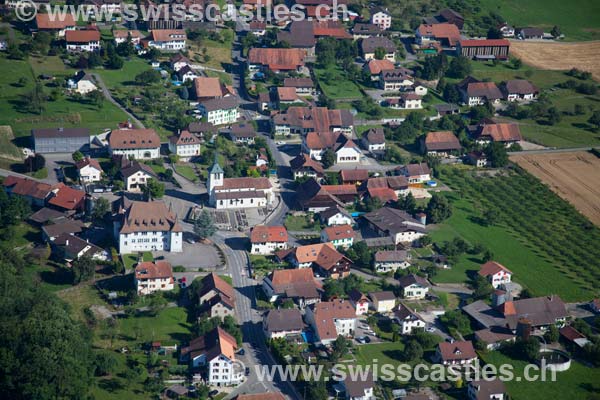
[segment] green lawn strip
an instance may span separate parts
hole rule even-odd
[[[187,322],[187,311],[181,307],[169,307],[164,309],[154,316],[150,315],[142,315],[121,319],[118,326],[121,337],[129,342],[133,341],[141,343],[152,341],[159,341],[163,344],[171,345],[175,344],[179,344],[183,341],[189,340],[190,336],[191,324]],[[142,300],[138,305],[142,308],[144,304]]]
[[[339,66],[332,66],[326,69],[318,68],[314,68],[314,73],[323,91],[329,98],[337,100],[343,99],[352,100],[357,100],[363,97],[363,96],[358,86],[353,82],[345,79]],[[332,79],[325,80],[326,74],[331,74]]]
[[[300,215],[298,216],[288,215],[284,223],[285,226],[288,231],[307,231],[309,230],[320,231],[321,227],[319,223],[316,223],[312,221],[313,215]]]
[[[522,378],[520,382],[516,380],[506,381],[505,383],[511,399],[518,400],[561,398],[578,399],[586,399],[598,392],[600,379],[600,368],[588,368],[576,361],[572,361],[570,369],[566,371],[557,373],[555,382],[538,380],[530,382]],[[497,367],[504,364],[512,365],[516,377],[524,377],[523,370],[528,363],[524,361],[514,360],[497,351],[486,353],[481,355],[484,361]],[[548,371],[546,376],[550,377],[551,373]]]
[[[198,178],[193,167],[192,167],[188,165],[177,165],[176,168],[177,173],[189,180],[193,182],[197,181],[199,179]]]
[[[121,257],[123,261],[125,268],[129,270],[130,269],[134,267],[138,260],[138,255],[136,254],[123,254]]]

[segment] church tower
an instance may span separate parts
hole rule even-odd
[[[218,162],[218,153],[215,152],[215,159],[213,165],[208,169],[208,173],[207,188],[209,195],[209,201],[212,206],[216,206],[216,202],[215,187],[223,186],[224,176],[224,172],[222,168]]]

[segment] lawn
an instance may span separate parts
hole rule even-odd
[[[220,70],[224,70],[226,66],[232,63],[231,56],[234,33],[230,29],[221,31],[221,37],[224,39],[223,42],[209,39],[204,39],[199,42],[188,41],[190,61],[191,60],[199,62],[204,66]],[[207,61],[204,55],[209,56]],[[206,49],[206,53],[204,53],[204,49]]]
[[[545,381],[537,381],[529,382],[523,379],[520,381],[514,380],[505,382],[511,399],[518,400],[543,399],[590,399],[600,391],[600,369],[587,367],[575,361],[573,361],[569,370],[564,372],[557,373],[557,379],[553,382],[549,380]],[[497,351],[483,354],[482,357],[486,363],[492,364],[497,367],[504,364],[511,364],[514,368],[515,376],[520,377],[524,377],[523,370],[527,364],[525,361],[514,360]]]
[[[107,129],[112,128],[120,121],[126,120],[126,115],[114,105],[108,102],[104,102],[103,107],[99,108],[94,105],[77,102],[63,96],[55,101],[48,101],[44,103],[45,109],[40,115],[30,113],[24,110],[23,96],[34,88],[34,72],[31,66],[27,61],[9,60],[3,54],[0,58],[0,70],[4,71],[0,78],[0,86],[3,90],[0,94],[0,125],[7,125],[11,126],[16,137],[29,136],[31,129],[53,127],[77,127],[82,126],[90,129],[91,134],[97,134]],[[18,86],[17,81],[24,77],[27,81],[23,87]],[[53,88],[46,86],[45,91],[48,95]],[[24,142],[19,145],[30,145]]]
[[[198,178],[195,172],[194,168],[188,165],[182,165],[178,164],[176,167],[176,170],[178,174],[193,182],[199,181],[198,180]]]
[[[320,224],[313,221],[313,217],[312,213],[307,215],[297,215],[299,216],[288,215],[285,220],[284,225],[288,231],[306,231],[311,230],[318,231],[322,230]]]
[[[548,33],[554,25],[559,26],[567,41],[600,39],[600,2],[593,0],[578,0],[567,2],[559,0],[532,0],[525,3],[518,0],[504,0],[500,2],[492,0],[480,0],[475,4],[481,9],[483,15],[492,12],[499,14],[510,24],[517,27],[524,26],[534,26],[542,28]]]
[[[335,100],[357,100],[364,97],[356,83],[348,80],[343,76],[343,72],[339,66],[332,66],[326,69],[314,68],[314,73],[322,90],[325,94],[328,97]]]
[[[187,321],[187,312],[185,308],[179,307],[170,307],[164,309],[154,316],[148,315],[144,315],[120,319],[118,325],[120,336],[127,341],[147,342],[152,341],[159,341],[163,344],[179,344],[184,341],[189,340],[191,325]]]
[[[121,256],[121,257],[126,270],[128,270],[132,269],[137,262],[138,260],[138,255],[136,254],[125,254]]]
[[[481,243],[493,253],[495,260],[503,264],[514,272],[514,280],[531,289],[535,294],[559,294],[567,301],[585,300],[593,296],[596,291],[600,268],[596,254],[600,250],[593,244],[600,239],[600,229],[596,228],[571,206],[558,197],[534,177],[523,172],[506,177],[485,178],[475,179],[469,173],[452,168],[443,168],[440,178],[456,191],[448,194],[453,206],[453,216],[433,230],[432,237],[435,242],[446,241],[458,236],[472,244]],[[450,270],[439,270],[433,280],[437,282],[468,282],[468,273],[476,271],[482,262],[478,257],[468,254],[462,256]],[[480,222],[482,211],[489,209],[497,210],[499,222],[490,227]]]
[[[93,71],[102,77],[102,79],[108,88],[112,90],[115,89],[120,89],[125,90],[134,83],[135,76],[144,71],[152,69],[147,60],[136,57],[132,57],[128,60],[126,60],[121,70],[98,69]]]

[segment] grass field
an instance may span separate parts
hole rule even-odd
[[[121,70],[98,69],[93,71],[101,76],[108,88],[113,89],[118,89],[127,90],[127,87],[133,85],[135,76],[144,71],[152,69],[148,61],[135,57],[131,57],[131,59],[126,60]]]
[[[17,146],[13,143],[14,135],[10,126],[0,126],[0,157],[16,161],[19,161],[23,159],[23,155]]]
[[[600,369],[587,367],[575,361],[573,361],[569,370],[564,372],[557,373],[557,379],[553,382],[549,380],[545,381],[535,381],[529,382],[523,379],[519,382],[515,380],[505,382],[511,399],[518,400],[543,399],[590,399],[600,391]],[[514,368],[515,377],[524,377],[523,371],[527,363],[523,361],[514,360],[497,351],[494,351],[483,355],[484,361],[497,367],[503,364],[511,364]],[[548,377],[551,375],[548,371]]]
[[[336,100],[357,100],[363,97],[363,96],[358,86],[353,82],[346,79],[342,74],[340,67],[333,66],[326,69],[314,68],[314,73],[323,92],[330,98]]]
[[[119,332],[122,337],[132,339],[138,337],[137,341],[141,342],[154,341],[161,341],[162,344],[177,344],[189,339],[190,333],[191,325],[187,323],[187,311],[181,307],[169,307],[161,311],[155,316],[139,316],[131,317],[120,320],[119,327]]]
[[[455,191],[448,195],[454,207],[452,217],[439,226],[432,234],[434,241],[439,242],[458,236],[473,244],[481,243],[493,252],[495,260],[505,265],[515,273],[514,279],[533,290],[536,294],[558,294],[567,301],[584,300],[594,296],[600,277],[600,266],[596,253],[600,252],[594,244],[600,240],[600,230],[583,217],[569,204],[557,196],[534,177],[524,172],[503,177],[474,178],[470,173],[453,168],[443,168],[440,178]],[[468,280],[468,272],[477,269],[482,260],[465,254],[451,270],[442,270],[433,279],[438,282],[459,282]],[[480,222],[483,210],[495,210],[499,216],[499,222],[492,226],[486,226]]]
[[[476,3],[483,13],[494,12],[501,15],[508,23],[514,26],[533,26],[543,28],[548,33],[554,25],[558,25],[565,36],[565,40],[571,41],[600,39],[600,3],[594,0],[577,0],[569,2],[558,0],[531,0],[527,2],[522,2],[518,0],[504,0],[500,2],[492,0],[481,0]]]
[[[198,178],[193,167],[192,167],[188,165],[177,165],[176,167],[177,173],[189,180],[193,182],[197,182]]]
[[[312,220],[313,216],[311,215],[304,215],[296,216],[288,215],[284,223],[285,226],[288,231],[304,231],[308,230],[321,231],[320,223],[316,223]]]

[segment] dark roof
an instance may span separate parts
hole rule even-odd
[[[405,250],[380,250],[375,253],[375,262],[390,262],[405,261],[408,257],[408,252]]]
[[[43,226],[42,229],[48,237],[53,237],[55,238],[65,233],[70,234],[79,233],[83,231],[84,225],[81,221],[77,220],[67,220],[62,222]]]
[[[304,326],[301,313],[298,309],[278,309],[269,311],[269,312],[265,318],[266,330],[269,332],[275,332],[295,330],[302,330]]]
[[[289,77],[284,79],[283,85],[284,87],[305,88],[309,87],[310,88],[314,87],[314,83],[311,78],[291,78]]]
[[[188,125],[188,129],[187,130],[192,133],[217,132],[217,128],[212,124],[205,122],[193,122]]]
[[[46,222],[59,220],[60,219],[64,219],[68,217],[69,213],[62,211],[58,211],[47,207],[43,207],[29,217],[29,220],[41,224],[45,224]]]
[[[389,234],[394,234],[411,230],[419,232],[426,232],[425,228],[421,223],[417,221],[404,211],[399,210],[389,207],[383,207],[379,209],[363,215],[364,218],[378,229]]]
[[[89,249],[82,255],[87,255],[92,256],[95,254],[100,253],[104,251],[103,249],[87,241],[69,233],[64,233],[55,238],[54,244],[65,248],[65,250],[73,254],[78,254],[82,251],[89,246]]]
[[[438,104],[434,105],[435,109],[440,113],[455,112],[460,110],[459,106],[455,104],[443,103],[442,104]]]
[[[130,176],[142,171],[148,174],[153,177],[157,177],[157,176],[151,167],[136,160],[130,160],[125,166],[121,168],[120,172],[122,176],[126,179]]]
[[[368,23],[356,23],[352,29],[352,33],[359,35],[361,34],[366,35],[378,35],[382,33],[382,31],[377,25]]]
[[[533,85],[530,81],[522,79],[515,79],[513,80],[509,80],[505,82],[503,86],[507,94],[517,94],[522,95],[538,93],[539,91],[537,87]]]
[[[447,150],[460,150],[461,148],[460,142],[453,132],[449,131],[440,131],[436,132],[430,132],[426,135],[425,142],[425,146],[428,151]]]
[[[234,291],[231,285],[230,285],[215,273],[212,273],[201,279],[202,286],[197,296],[201,297],[213,290],[224,295],[233,301],[234,301]]]
[[[54,138],[66,138],[85,137],[89,138],[90,134],[88,128],[64,128],[60,127],[58,128],[54,128],[32,129],[32,135],[34,139],[47,138],[53,139]]]
[[[533,27],[526,27],[520,29],[520,34],[524,36],[525,37],[539,37],[543,36],[544,33],[542,29]]]
[[[288,31],[281,31],[276,35],[279,41],[288,43],[290,46],[298,48],[309,48],[315,46],[316,40],[314,33],[314,26],[312,22],[313,21],[304,20],[300,21],[293,21],[290,25]]]
[[[509,329],[502,327],[492,327],[485,329],[479,330],[474,332],[476,338],[481,341],[487,344],[493,344],[504,341],[509,340],[513,340],[516,336]]]
[[[383,128],[379,127],[375,128],[372,128],[368,130],[365,136],[366,140],[371,144],[381,144],[385,143],[385,137]]]
[[[373,300],[381,301],[385,301],[396,300],[396,297],[393,291],[379,291],[377,292],[371,292],[369,293],[369,297]]]
[[[207,112],[213,111],[221,109],[227,109],[236,108],[238,105],[238,99],[234,96],[228,96],[223,98],[211,99],[200,102],[200,103]]]
[[[443,342],[439,343],[439,350],[443,361],[461,360],[465,360],[477,358],[477,354],[476,354],[471,341],[456,341],[452,343],[447,342]]]
[[[350,218],[352,218],[350,213],[344,208],[339,206],[335,206],[335,207],[328,208],[325,210],[319,213],[320,217],[323,219],[327,219],[339,213],[340,213]]]
[[[369,389],[374,387],[374,384],[372,372],[369,371],[364,380],[361,375],[360,379],[352,379],[352,377],[348,375],[344,381],[344,385],[346,389],[346,396],[349,398],[361,398],[365,396],[365,390]]]
[[[383,48],[387,53],[395,52],[397,48],[395,43],[389,39],[385,37],[370,37],[362,40],[360,45],[363,53],[373,53],[378,48]]]
[[[425,287],[429,287],[430,285],[427,279],[417,275],[413,274],[409,274],[409,275],[404,276],[399,279],[399,287],[404,288],[414,284]]]
[[[324,175],[324,170],[321,164],[315,160],[312,159],[309,155],[305,153],[301,153],[290,161],[290,166],[293,171],[297,171],[305,168],[309,168],[315,171],[319,175]]]
[[[488,400],[498,398],[492,396],[498,395],[502,395],[506,394],[506,387],[503,381],[497,378],[491,380],[487,379],[469,381],[469,385],[476,389],[476,396],[475,400]]]
[[[502,312],[508,323],[509,327],[516,328],[519,318],[525,318],[531,322],[533,326],[538,326],[554,324],[557,318],[564,318],[568,316],[565,304],[559,296],[546,296],[505,302],[498,308]]]
[[[412,163],[411,164],[407,164],[404,168],[407,176],[427,175],[430,174],[430,168],[429,168],[427,163]]]

